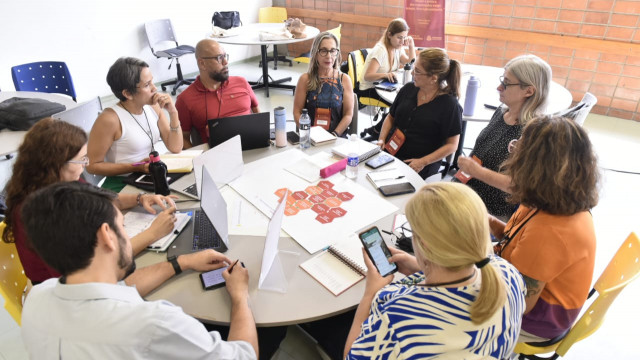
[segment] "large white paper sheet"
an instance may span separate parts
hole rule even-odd
[[[286,203],[284,199],[276,209],[269,223],[268,229],[265,241],[261,270],[259,281],[259,287],[262,287],[263,283],[270,271],[273,263],[278,251],[278,244],[282,220],[284,216],[284,211]]]
[[[269,222],[269,218],[252,204],[245,199],[229,186],[223,186],[220,191],[228,207],[229,235],[258,236],[266,236]],[[290,237],[284,231],[280,231],[280,237]]]
[[[202,166],[206,165],[208,170],[214,181],[219,188],[242,175],[244,165],[242,156],[242,152],[240,136],[238,135],[230,139],[207,151],[193,160],[194,173],[198,194],[202,194],[201,190],[202,180]]]
[[[284,168],[308,156],[299,150],[293,149],[251,163],[246,165],[242,176],[231,182],[230,186],[267,216],[271,216],[278,204],[279,199],[285,188],[291,190],[293,199],[287,197],[288,203],[282,225],[284,230],[310,253],[314,253],[367,226],[383,217],[396,211],[397,207],[342,175],[337,174],[316,183],[310,183],[288,172]],[[326,197],[321,199],[314,195]],[[327,188],[333,190],[326,193]]]

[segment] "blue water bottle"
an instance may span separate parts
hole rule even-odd
[[[473,116],[475,108],[477,93],[480,86],[480,81],[476,76],[471,76],[469,80],[468,80],[463,111],[463,116]]]

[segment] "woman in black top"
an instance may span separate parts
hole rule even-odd
[[[387,143],[399,129],[404,135],[405,140],[394,155],[406,163],[424,179],[437,173],[440,165],[440,160],[449,155],[454,153],[457,148],[461,129],[462,109],[458,103],[461,70],[459,62],[449,59],[448,55],[440,48],[428,48],[419,53],[413,72],[414,82],[409,83],[401,89],[390,109],[389,115],[385,119],[379,139],[386,139]],[[379,140],[380,147],[385,145]]]

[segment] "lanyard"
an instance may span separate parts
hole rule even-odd
[[[509,231],[505,233],[503,239],[499,243],[494,246],[494,252],[500,257],[503,251],[509,244],[517,234],[531,218],[532,218],[538,213],[539,209],[536,209],[531,216],[530,216],[517,228],[513,234],[511,233],[518,224],[516,222],[509,230]]]

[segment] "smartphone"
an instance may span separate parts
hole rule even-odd
[[[413,185],[408,182],[403,183],[395,184],[381,186],[377,189],[385,196],[391,196],[405,194],[410,193],[414,193],[415,189]]]
[[[398,270],[397,265],[388,260],[391,256],[389,249],[384,241],[378,228],[375,226],[360,233],[359,237],[369,257],[372,261],[381,275],[384,276],[394,273]]]
[[[287,138],[290,143],[294,145],[299,144],[300,139],[299,135],[295,132],[294,131],[291,131],[287,132]]]
[[[228,267],[223,267],[218,269],[207,272],[201,273],[199,276],[204,290],[211,290],[219,288],[226,285],[225,278],[221,275],[226,269]],[[240,262],[243,268],[245,263]]]
[[[382,166],[392,162],[394,161],[394,158],[387,154],[383,153],[378,156],[365,162],[365,165],[373,169],[376,169]]]
[[[145,174],[136,179],[135,182],[137,183],[149,185],[154,185],[152,176],[148,174]],[[167,182],[169,183],[171,182],[171,178],[169,177],[167,177]]]

